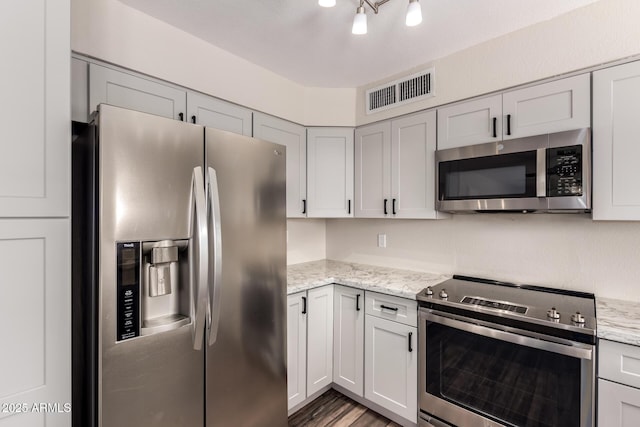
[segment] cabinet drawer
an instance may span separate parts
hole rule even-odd
[[[372,292],[366,292],[365,298],[366,314],[367,314],[391,320],[411,326],[417,327],[417,302],[409,299],[383,294]]]
[[[640,347],[600,339],[599,344],[599,377],[631,386],[640,388]]]

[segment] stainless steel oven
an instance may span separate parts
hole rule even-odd
[[[595,311],[593,295],[522,286],[508,286],[502,283],[454,276],[454,278],[420,294],[419,329],[420,360],[419,369],[419,390],[420,424],[426,426],[491,427],[495,426],[580,427],[594,426],[595,340]]]

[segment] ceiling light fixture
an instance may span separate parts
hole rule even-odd
[[[353,21],[352,32],[354,34],[367,34],[367,20],[365,8],[365,2],[377,15],[380,6],[391,0],[380,0],[373,3],[369,0],[360,0],[360,5],[356,10],[356,14]],[[421,7],[418,0],[409,0],[406,16],[405,23],[408,26],[416,26],[422,22],[422,18]],[[318,2],[320,6],[327,7],[335,6],[336,0],[319,0]]]

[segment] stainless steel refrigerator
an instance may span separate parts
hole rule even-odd
[[[286,265],[285,150],[283,146],[200,126],[102,104],[93,123],[73,145],[73,422],[75,427],[142,427],[285,426],[287,422],[286,375]]]

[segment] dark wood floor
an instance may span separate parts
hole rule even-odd
[[[289,417],[289,427],[307,426],[310,427],[323,427],[327,426],[338,427],[400,427],[399,425],[365,407],[336,391],[331,389],[303,408]]]

